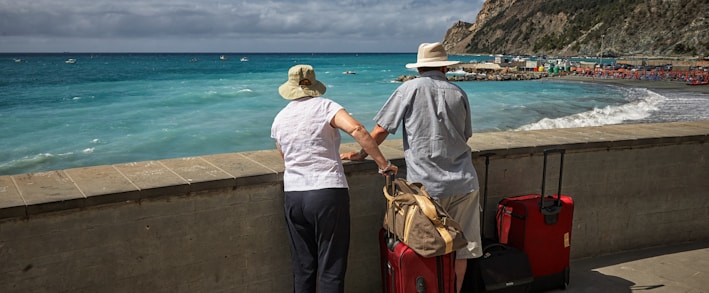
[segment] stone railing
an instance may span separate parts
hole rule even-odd
[[[0,177],[0,292],[291,292],[291,264],[282,209],[282,160],[276,150],[267,150],[81,168]],[[709,120],[697,122],[627,125],[517,132],[477,133],[470,141],[478,174],[484,183],[485,168],[483,154],[494,153],[490,162],[486,211],[486,235],[494,234],[493,216],[498,201],[503,197],[540,192],[543,149],[566,148],[562,191],[575,199],[572,239],[572,258],[577,259],[672,243],[709,240],[709,180],[708,153]],[[383,180],[372,161],[344,163],[350,185],[352,224],[352,238],[346,288],[348,292],[379,292],[381,283],[377,233],[381,225],[385,202],[382,196]],[[400,139],[383,142],[382,151],[399,166],[405,167]],[[554,156],[550,158],[547,191],[555,192],[558,168]],[[355,144],[344,144],[341,151],[360,149]]]

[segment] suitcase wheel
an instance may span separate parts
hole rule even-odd
[[[419,293],[425,293],[426,291],[426,283],[424,277],[420,276],[416,278],[416,292]]]
[[[562,290],[566,290],[568,288],[570,281],[570,267],[566,267],[564,270],[564,279],[563,283],[561,287]]]

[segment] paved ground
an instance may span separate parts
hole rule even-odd
[[[697,242],[660,247],[634,251],[608,256],[572,261],[570,285],[566,290],[559,290],[551,291],[557,293],[600,292],[604,293],[629,292],[668,293],[682,292],[691,293],[709,293],[709,243],[703,243]]]

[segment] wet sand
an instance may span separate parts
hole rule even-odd
[[[685,82],[679,81],[653,80],[616,79],[606,78],[596,78],[581,76],[566,75],[564,76],[558,76],[548,77],[548,79],[555,80],[563,80],[581,82],[586,82],[610,84],[629,87],[644,88],[658,92],[694,92],[706,94],[709,94],[709,85],[688,86]]]

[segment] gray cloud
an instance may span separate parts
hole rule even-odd
[[[456,0],[450,1],[416,0],[394,1],[356,0],[321,0],[309,1],[287,0],[254,0],[232,1],[208,0],[112,0],[40,0],[24,1],[0,0],[0,52],[21,51],[238,51],[265,51],[278,52],[301,51],[325,52],[332,51],[412,51],[419,42],[441,40],[447,29],[457,20],[472,21],[484,0]]]

